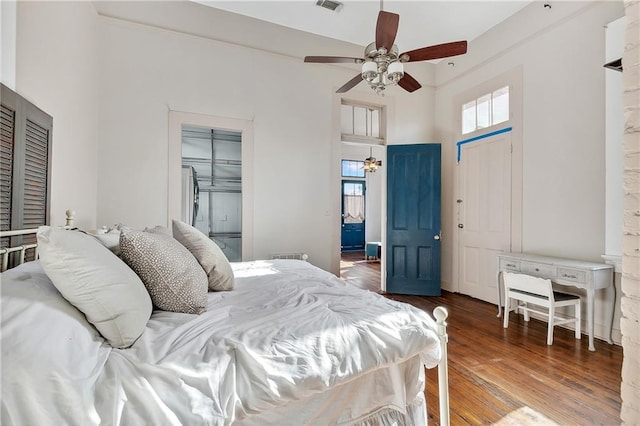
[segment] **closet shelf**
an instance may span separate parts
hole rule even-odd
[[[204,158],[190,157],[183,157],[182,159],[183,165],[201,164],[210,165],[212,164],[217,165],[241,166],[242,164],[241,160],[219,159]]]
[[[239,189],[232,188],[228,187],[200,187],[200,192],[207,193],[234,193],[241,194],[241,190]]]
[[[209,232],[209,237],[212,238],[241,238],[241,232]]]

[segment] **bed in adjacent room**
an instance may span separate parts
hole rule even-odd
[[[261,260],[228,264],[233,275],[233,287],[211,292],[211,279],[203,300],[199,288],[193,313],[184,313],[185,307],[159,309],[154,290],[141,278],[153,302],[150,308],[135,281],[145,274],[138,265],[124,262],[93,237],[78,231],[47,227],[39,230],[40,260],[27,262],[2,273],[2,425],[65,424],[180,425],[427,424],[424,369],[439,366],[441,422],[448,423],[448,396],[446,378],[446,311],[438,307],[439,324],[424,311],[354,287],[307,262],[295,260]],[[129,235],[169,244],[171,236],[154,237],[137,231]],[[170,276],[176,271],[154,270],[160,278]],[[186,294],[173,292],[168,304]],[[188,273],[181,272],[170,281],[178,280]],[[147,241],[139,247],[150,248]]]

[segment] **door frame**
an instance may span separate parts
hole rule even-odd
[[[344,183],[350,183],[361,184],[362,186],[364,201],[364,209],[365,217],[362,223],[363,229],[363,245],[362,250],[365,250],[367,241],[366,236],[366,219],[367,221],[366,197],[367,185],[366,178],[361,179],[353,178],[343,178],[341,181],[341,196],[342,200],[341,205],[341,253],[343,252],[342,241],[342,234],[344,227]],[[356,249],[351,251],[357,251]]]
[[[340,216],[336,213],[341,211],[341,196],[338,182],[342,181],[340,162],[343,142],[341,136],[341,107],[343,98],[351,102],[366,103],[381,105],[385,108],[385,123],[394,123],[396,111],[395,100],[394,96],[381,97],[369,90],[352,90],[346,94],[332,93],[332,114],[331,119],[332,123],[330,155],[330,173],[332,184],[329,209],[328,215],[332,224],[331,229],[332,234],[330,238],[332,247],[330,267],[330,272],[340,277],[340,262],[341,258],[340,243]],[[381,239],[384,247],[385,242],[386,224],[386,185],[381,185],[380,213],[381,227]],[[385,143],[375,146],[386,147],[390,141],[397,139],[395,125],[386,125],[384,129]],[[384,164],[376,173],[386,183],[386,149],[382,149],[382,155],[375,156]],[[383,292],[386,288],[385,265],[381,261],[381,280],[380,285]]]
[[[457,150],[457,142],[491,133],[496,130],[511,127],[511,141],[512,145],[511,166],[511,250],[515,252],[522,252],[522,192],[523,172],[522,168],[523,152],[522,130],[523,126],[523,67],[520,66],[468,90],[456,96],[453,101],[452,119],[454,139],[452,143],[452,149]],[[461,108],[468,100],[509,84],[510,110],[510,119],[498,125],[462,136]],[[461,269],[460,236],[457,226],[458,222],[457,213],[457,201],[460,197],[460,169],[457,163],[453,166],[453,188],[451,203],[452,213],[450,227],[450,232],[453,237],[452,281],[449,290],[460,293],[460,273]],[[457,159],[457,151],[452,158]]]
[[[216,129],[236,131],[241,133],[242,143],[241,147],[242,157],[242,261],[254,260],[254,210],[253,206],[254,168],[254,161],[253,122],[249,120],[237,119],[185,112],[169,110],[168,119],[169,129],[167,188],[167,226],[171,226],[171,219],[181,219],[181,193],[182,137],[182,125],[186,124]]]

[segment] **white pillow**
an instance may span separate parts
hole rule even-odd
[[[218,245],[196,228],[184,222],[173,220],[172,225],[173,235],[181,244],[187,248],[200,264],[207,275],[209,290],[214,291],[232,290],[234,287],[234,275],[230,264],[227,258]]]
[[[128,266],[93,237],[78,231],[68,231],[63,229],[43,226],[38,229],[37,236],[42,267],[60,293],[72,304],[83,313],[113,347],[124,348],[131,346],[143,332],[152,312],[151,299],[139,277]]]
[[[154,305],[165,311],[199,314],[206,309],[207,299],[207,277],[198,263],[188,250],[172,237],[163,233],[133,231],[128,233],[123,231],[120,236],[121,257],[138,275],[142,280],[148,291]]]
[[[120,234],[120,230],[112,230],[106,233],[98,234],[89,234],[97,240],[104,246],[117,256],[120,256],[119,238]]]
[[[84,425],[95,424],[94,411],[87,409],[94,404],[95,384],[102,372],[102,367],[112,352],[111,347],[81,312],[62,296],[42,269],[40,261],[26,263],[1,274],[2,286],[0,286],[2,305],[1,314],[2,364],[2,424],[42,424],[46,418],[52,424],[64,421],[56,414],[64,412],[66,421]]]

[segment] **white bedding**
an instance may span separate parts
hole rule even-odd
[[[440,348],[434,321],[423,311],[350,286],[326,272],[302,261],[274,260],[232,264],[236,278],[236,289],[228,292],[209,292],[207,311],[197,316],[155,310],[141,338],[129,349],[112,349],[76,309],[62,298],[35,261],[2,274],[2,424],[64,424],[183,425],[264,424],[291,424],[357,421],[381,409],[403,412],[416,403],[424,413],[423,384],[423,365],[431,369],[440,359]],[[336,414],[318,417],[335,410]]]

